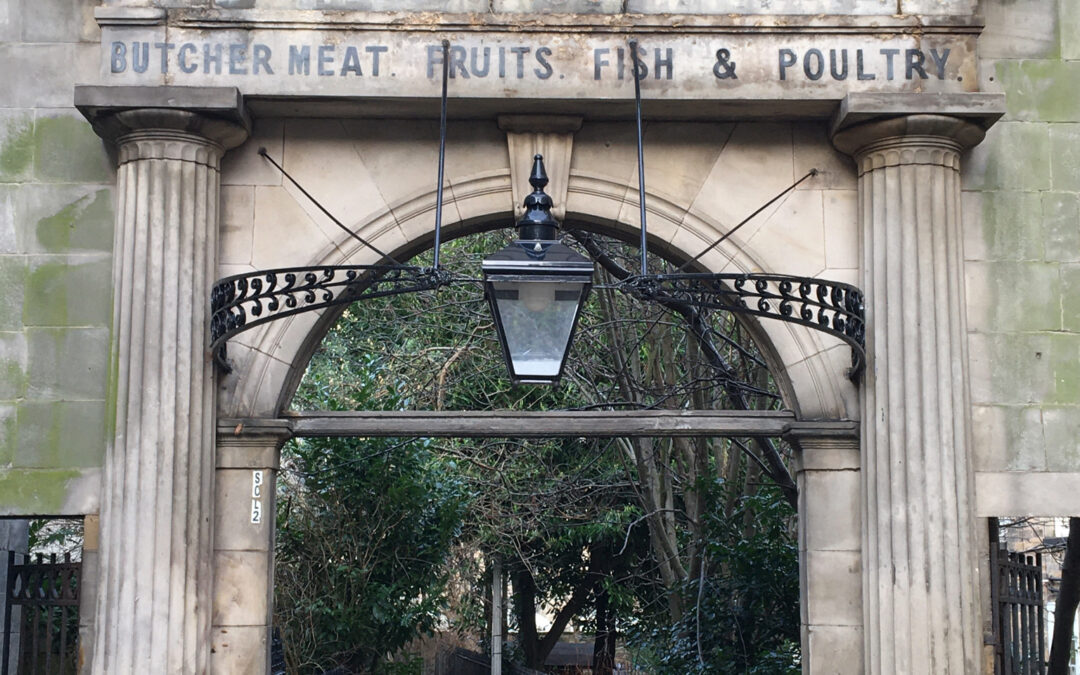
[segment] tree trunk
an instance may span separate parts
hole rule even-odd
[[[532,576],[528,569],[522,568],[515,573],[514,591],[520,640],[523,656],[527,666],[531,668],[537,668],[536,663],[539,650],[539,638],[537,633],[535,617],[536,611],[535,599],[537,590]],[[538,668],[542,668],[543,664],[542,659]]]
[[[1080,518],[1074,517],[1069,519],[1069,530],[1064,561],[1061,572],[1061,582],[1056,604],[1054,620],[1054,629],[1047,675],[1067,675],[1072,648],[1073,628],[1077,607],[1080,602]]]
[[[610,610],[608,594],[600,583],[597,588],[595,605],[596,611],[596,632],[595,636],[592,666],[592,675],[612,675],[614,664],[614,619],[613,614]]]

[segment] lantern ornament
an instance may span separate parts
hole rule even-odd
[[[543,190],[548,182],[541,155],[535,155],[529,181],[534,190],[524,200],[526,212],[517,223],[517,239],[482,262],[485,292],[490,303],[499,339],[513,383],[554,384],[561,378],[577,322],[591,286],[594,267],[592,261],[558,241],[559,224],[551,214],[552,200]]]

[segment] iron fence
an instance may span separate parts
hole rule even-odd
[[[70,553],[65,553],[60,562],[54,553],[47,558],[42,554],[37,554],[35,563],[31,557],[13,552],[8,553],[6,598],[3,631],[3,659],[0,669],[1,675],[9,675],[9,669],[13,664],[18,675],[75,675],[78,670],[78,615],[81,563],[70,559]],[[13,629],[18,635],[18,655],[14,662],[11,656]]]
[[[996,653],[995,675],[1044,675],[1045,637],[1042,582],[1042,554],[1022,554],[992,547],[990,553],[992,606],[994,611]]]

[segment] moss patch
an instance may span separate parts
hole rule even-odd
[[[34,134],[35,175],[42,181],[101,183],[112,181],[112,173],[103,143],[87,122],[78,117],[66,116],[39,117],[35,123]]]
[[[17,418],[17,431],[18,444],[12,464],[17,467],[30,468],[72,468],[101,466],[104,454],[104,401],[24,401],[18,405]]]
[[[108,259],[88,262],[52,258],[31,264],[27,278],[22,322],[27,325],[46,326],[106,326],[110,323],[111,299],[111,265]]]
[[[23,114],[18,116],[10,117],[0,123],[0,182],[7,182],[19,179],[28,175],[33,162],[34,141],[33,132],[33,120],[29,115]]]
[[[32,514],[57,514],[62,513],[68,490],[69,482],[81,476],[81,472],[74,470],[12,470],[0,471],[0,512]]]
[[[995,68],[997,77],[1006,94],[1007,109],[1009,118],[1030,121],[1059,122],[1074,122],[1080,118],[1080,98],[1074,94],[1080,85],[1080,63],[1051,60],[1034,60],[1012,61],[997,61]]]
[[[986,140],[972,151],[970,169],[964,173],[965,189],[1039,191],[1051,189],[1050,167],[1051,143],[1049,125],[1014,122],[999,122],[988,131]]]
[[[24,294],[28,271],[27,260],[24,256],[0,256],[0,330],[18,330],[22,328],[21,316],[24,309]]]
[[[111,251],[113,226],[113,211],[110,190],[103,189],[69,203],[53,215],[41,219],[37,222],[36,233],[38,241],[43,248],[50,252],[65,252],[82,250]]]
[[[17,428],[17,409],[15,405],[5,404],[0,404],[0,467],[8,467],[13,460],[16,446]]]

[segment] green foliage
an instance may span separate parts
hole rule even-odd
[[[717,481],[706,487],[707,501],[714,506],[708,510],[705,529],[707,569],[702,589],[694,579],[687,583],[683,591],[691,608],[677,624],[665,624],[662,619],[640,629],[637,639],[644,660],[651,663],[658,674],[682,675],[686,673],[783,675],[800,673],[798,596],[799,592],[798,552],[792,530],[795,514],[776,488],[761,488],[756,494],[739,496],[732,516],[724,517],[719,506],[729,486]]]
[[[351,438],[347,439],[311,439],[290,443],[283,451],[284,468],[279,483],[275,581],[275,622],[281,627],[290,671],[296,673],[320,672],[338,666],[349,672],[410,673],[408,663],[387,663],[386,658],[421,634],[432,632],[442,607],[448,572],[444,566],[451,544],[459,532],[466,496],[461,481],[433,456],[426,441]],[[362,404],[365,396],[392,397],[391,391],[379,388],[376,376],[358,378],[353,400]],[[338,365],[342,376],[364,375],[365,363],[346,362]],[[335,410],[344,405],[326,390],[320,402],[309,394],[308,401]]]
[[[721,439],[568,439],[492,439],[307,441],[288,447],[285,456],[296,473],[287,474],[281,500],[278,585],[297,589],[291,606],[278,602],[294,669],[342,662],[358,670],[390,667],[382,657],[433,625],[438,610],[455,628],[481,635],[487,630],[483,599],[489,591],[477,557],[499,558],[514,586],[519,649],[539,658],[525,631],[532,603],[556,611],[565,606],[578,626],[614,626],[663,673],[787,673],[798,663],[798,576],[790,509],[776,491],[758,492],[744,445]],[[602,274],[584,312],[565,375],[559,387],[512,387],[508,381],[490,313],[479,284],[458,283],[438,291],[374,299],[345,309],[313,358],[292,405],[300,410],[486,410],[775,408],[780,398],[761,354],[738,322],[722,312],[707,318],[707,338],[719,363],[709,361],[681,315],[611,290],[612,277]],[[483,256],[505,244],[505,233],[488,233],[455,240],[442,249],[446,269],[462,278],[475,275]],[[634,268],[625,248],[611,240],[596,238],[611,256]],[[704,558],[707,574],[698,612],[697,572]],[[295,562],[286,578],[281,566],[287,552]],[[596,616],[601,589],[605,618]],[[315,588],[316,577],[327,577],[326,588]]]

